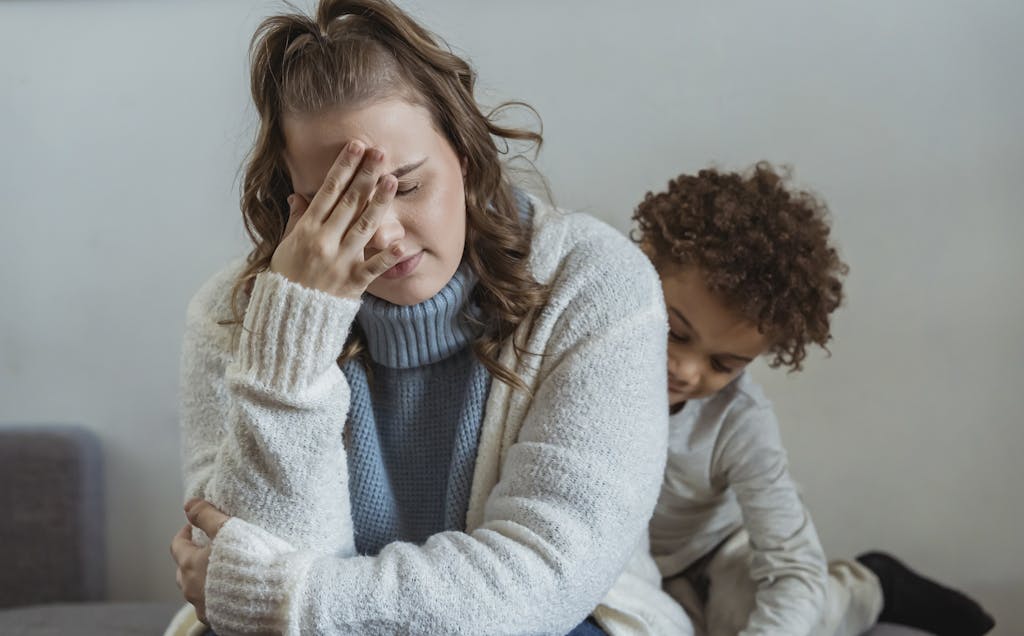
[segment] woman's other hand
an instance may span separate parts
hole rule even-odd
[[[189,521],[174,537],[170,547],[171,553],[177,565],[176,580],[187,602],[193,605],[198,619],[208,625],[205,613],[205,585],[212,543],[202,548],[191,540],[191,530],[193,526],[200,529],[213,541],[221,527],[231,518],[205,500],[195,499],[188,500],[184,507],[186,516]]]

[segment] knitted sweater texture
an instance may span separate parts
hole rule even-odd
[[[622,234],[583,214],[564,214],[534,199],[533,242],[529,265],[535,278],[552,286],[545,309],[515,333],[516,343],[533,354],[517,358],[510,341],[501,352],[501,362],[513,367],[531,390],[521,391],[492,380],[477,448],[464,530],[436,533],[421,545],[394,541],[374,556],[356,555],[343,424],[350,408],[350,386],[336,362],[361,303],[304,288],[268,271],[257,277],[238,337],[216,323],[229,315],[230,289],[240,270],[238,263],[210,279],[189,305],[182,365],[183,464],[186,496],[203,496],[232,516],[214,540],[206,582],[206,613],[218,635],[258,632],[298,634],[565,634],[592,612],[611,634],[686,633],[666,626],[680,624],[678,606],[658,605],[660,581],[645,546],[647,523],[657,499],[666,458],[667,422],[665,384],[667,320],[657,276],[643,255]]]
[[[397,540],[421,543],[438,531],[463,530],[480,428],[491,376],[469,347],[476,333],[464,312],[472,311],[470,296],[477,279],[466,262],[438,294],[417,305],[401,306],[367,295],[357,316],[370,357],[369,373],[362,359],[349,360],[342,368],[351,393],[348,421],[349,492],[352,504],[355,543],[358,554],[375,555],[387,544]]]

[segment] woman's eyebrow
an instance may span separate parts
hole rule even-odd
[[[398,167],[391,173],[394,177],[399,178],[415,170],[421,166],[427,161],[427,156],[418,161],[409,163]]]
[[[399,178],[419,168],[428,160],[425,156],[424,158],[417,161],[408,163],[398,167],[391,173],[394,177]],[[315,196],[316,192],[310,193],[299,193],[308,201],[312,201],[313,197]]]

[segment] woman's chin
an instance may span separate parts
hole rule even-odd
[[[395,305],[408,306],[420,304],[437,294],[446,285],[447,281],[430,280],[426,276],[413,275],[399,279],[390,280],[380,278],[370,285],[367,292],[376,297]]]
[[[450,264],[433,256],[429,251],[425,251],[420,258],[416,259],[415,266],[410,273],[395,277],[379,277],[368,287],[367,292],[376,297],[396,305],[410,306],[419,304],[435,296],[446,286],[458,270],[459,261]]]

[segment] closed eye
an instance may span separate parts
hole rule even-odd
[[[405,184],[399,183],[398,189],[396,191],[396,196],[406,196],[412,194],[420,188],[420,183],[410,184]]]
[[[732,373],[733,369],[723,364],[718,359],[711,359],[711,366],[713,370],[719,373],[727,374]]]

